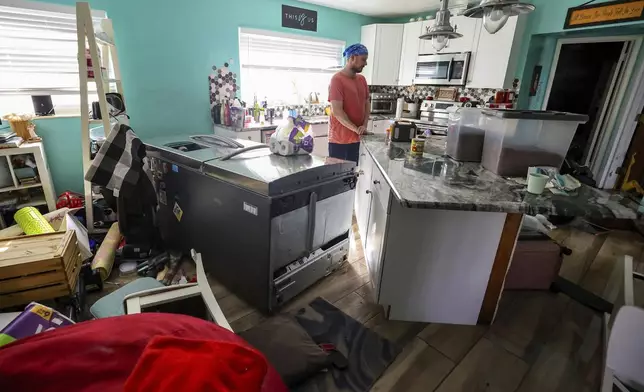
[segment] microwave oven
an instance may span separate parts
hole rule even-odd
[[[467,81],[468,71],[471,53],[466,51],[465,53],[422,55],[418,56],[415,78],[414,79],[414,84],[435,85],[447,85],[464,86]]]

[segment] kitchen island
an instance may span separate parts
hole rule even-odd
[[[384,306],[390,319],[398,320],[462,324],[488,324],[493,322],[524,214],[536,214],[628,219],[635,219],[637,204],[620,196],[585,186],[579,189],[577,196],[556,196],[547,190],[541,195],[530,195],[518,181],[500,177],[484,169],[477,163],[461,163],[444,156],[445,137],[428,138],[423,158],[409,158],[409,143],[386,143],[383,135],[370,135],[362,138],[359,167],[360,175],[356,189],[355,212],[376,302]]]

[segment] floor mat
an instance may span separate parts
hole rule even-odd
[[[401,347],[383,338],[321,298],[317,298],[307,306],[295,313],[295,318],[317,344],[332,343],[348,360],[348,367],[343,370],[333,368],[312,378],[293,390],[300,392],[367,392],[401,351]]]

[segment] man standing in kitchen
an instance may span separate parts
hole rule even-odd
[[[365,78],[360,73],[367,64],[368,52],[367,48],[361,44],[355,44],[347,47],[343,54],[346,59],[346,66],[332,77],[329,88],[329,100],[331,104],[331,111],[329,127],[329,156],[336,158],[357,162],[359,157],[360,136],[366,133],[370,110],[369,89]]]

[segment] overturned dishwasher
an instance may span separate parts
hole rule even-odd
[[[264,313],[269,313],[339,267],[347,258],[356,180],[355,163],[307,155],[284,157],[271,154],[264,144],[212,135],[166,137],[145,141],[147,154],[150,160],[159,202],[158,220],[164,241],[170,247],[186,251],[193,248],[202,254],[205,270],[231,291]]]

